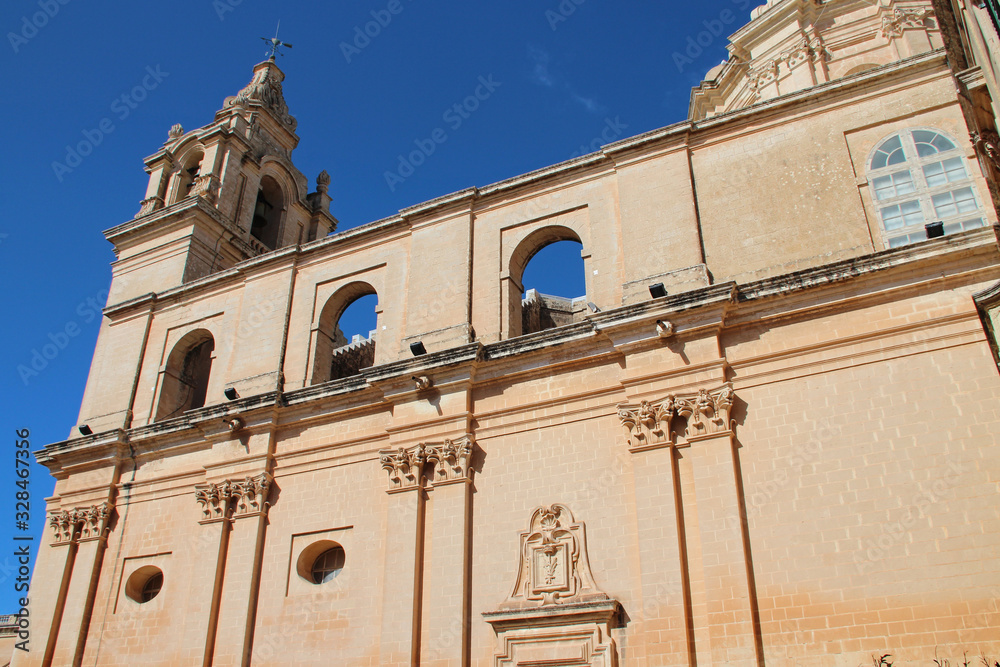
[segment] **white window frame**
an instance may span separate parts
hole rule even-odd
[[[987,216],[974,180],[972,168],[959,142],[946,132],[933,127],[915,127],[896,132],[879,140],[869,156],[866,166],[868,183],[876,220],[885,248],[899,247],[926,240],[925,225],[939,221],[944,223],[946,235],[988,225]],[[944,217],[938,215],[933,199],[938,196],[959,192],[966,189],[970,189],[975,209]],[[883,213],[886,209],[917,201],[923,218],[920,222],[889,230],[885,227]],[[965,173],[965,177],[934,186],[929,184],[925,171],[926,167],[955,159],[960,160]],[[876,182],[880,179],[900,174],[908,170],[912,180],[912,191],[880,199]],[[948,140],[955,147],[923,157],[918,154],[914,133],[931,132]],[[904,161],[876,169],[872,166],[883,145],[896,137],[900,139],[905,157]]]

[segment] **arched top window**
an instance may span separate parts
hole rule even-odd
[[[261,180],[251,222],[251,236],[259,241],[270,251],[278,248],[282,213],[285,205],[283,190],[277,181],[270,176],[264,176]]]
[[[520,242],[511,257],[509,273],[510,279],[508,335],[512,337],[541,331],[580,321],[587,315],[586,285],[582,243],[577,233],[568,227],[553,226],[537,229]]]
[[[328,300],[321,311],[316,333],[315,354],[311,383],[315,384],[356,375],[361,370],[375,365],[375,357],[378,310],[378,297],[373,287],[367,283],[359,281],[342,287]]]
[[[884,139],[873,152],[868,164],[868,177],[886,247],[893,248],[925,240],[927,236],[925,225],[939,221],[943,223],[945,235],[985,226],[985,213],[978,200],[970,168],[961,149],[953,139],[937,129],[909,129]]]
[[[196,148],[191,151],[185,159],[182,167],[178,175],[180,180],[176,195],[176,200],[179,201],[189,196],[197,180],[200,176],[204,154],[200,148]]]
[[[156,416],[157,421],[177,416],[188,410],[200,408],[206,404],[207,392],[215,346],[214,339],[208,331],[200,329],[187,334],[175,345],[168,358],[161,385]]]

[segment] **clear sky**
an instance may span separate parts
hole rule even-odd
[[[486,2],[463,0],[345,0],[338,2],[239,0],[144,2],[65,0],[5,0],[0,7],[1,55],[6,80],[1,96],[4,158],[0,162],[0,251],[7,318],[0,334],[6,462],[0,468],[0,613],[15,612],[17,565],[11,535],[37,534],[33,550],[43,547],[44,501],[55,483],[43,467],[32,466],[30,531],[15,528],[15,430],[29,429],[32,451],[65,439],[76,421],[108,287],[113,251],[100,232],[133,218],[148,182],[141,160],[160,148],[174,122],[191,129],[210,123],[225,98],[245,86],[280,18],[280,38],[294,44],[278,62],[287,75],[283,91],[302,140],[292,159],[311,182],[323,168],[332,175],[332,210],[343,230],[394,214],[401,208],[472,186],[482,186],[587,153],[606,143],[685,120],[691,87],[725,57],[726,36],[748,20],[754,2],[739,0],[688,2],[549,0]],[[408,158],[440,128],[447,137],[414,164]]]

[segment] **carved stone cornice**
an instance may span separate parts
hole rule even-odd
[[[425,477],[433,486],[463,482],[470,482],[473,469],[471,464],[475,442],[474,436],[469,433],[453,440],[447,439],[439,443],[422,443],[410,448],[400,448],[393,450],[380,450],[381,467],[388,473],[390,493],[411,490],[423,487]]]
[[[684,444],[700,437],[731,432],[730,413],[734,398],[732,383],[727,383],[721,387],[710,391],[703,389],[696,394],[670,395],[659,401],[643,401],[638,405],[623,404],[618,406],[618,416],[621,422],[629,448],[633,451]]]
[[[201,508],[203,516],[199,523],[204,524],[266,514],[269,507],[267,497],[274,478],[267,472],[254,476],[249,476],[239,481],[225,480],[221,482],[195,485],[195,497]]]
[[[50,512],[49,517],[49,525],[54,532],[53,546],[69,544],[74,541],[85,542],[106,538],[106,530],[112,507],[107,501],[100,504],[91,506]]]

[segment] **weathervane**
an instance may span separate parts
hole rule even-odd
[[[285,55],[280,53],[279,48],[282,47],[292,48],[291,44],[283,42],[278,39],[278,31],[280,28],[280,20],[279,20],[274,38],[260,38],[270,45],[269,61],[274,61],[276,55]]]

